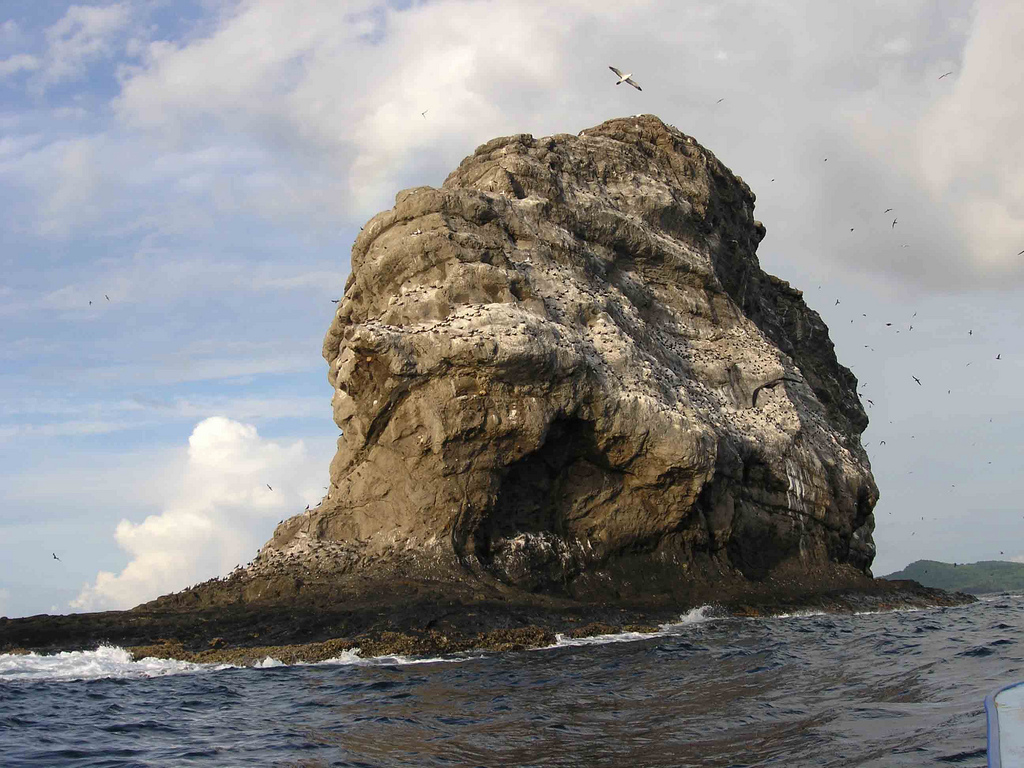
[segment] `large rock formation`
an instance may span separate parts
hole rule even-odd
[[[336,423],[343,431],[330,472],[330,491],[319,507],[282,523],[256,560],[254,575],[290,562],[337,574],[369,568],[459,576],[571,596],[636,593],[717,573],[761,579],[774,573],[868,572],[874,552],[872,510],[878,496],[860,436],[867,423],[851,372],[837,363],[825,324],[789,284],[762,271],[755,252],[766,230],[753,216],[754,196],[746,184],[692,138],[648,115],[609,121],[577,135],[502,137],[481,146],[436,189],[424,187],[399,192],[394,208],[372,218],[352,247],[352,273],[324,343]]]

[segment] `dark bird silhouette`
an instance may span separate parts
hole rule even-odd
[[[874,405],[873,400],[869,399],[866,398],[866,401],[872,406]]]
[[[267,485],[268,489],[272,491],[273,491],[272,487],[268,484]]]
[[[894,228],[898,220],[895,217],[892,223],[891,228]]]
[[[996,355],[996,360],[1000,360],[1001,358],[1001,353]]]
[[[969,330],[969,336],[972,336],[973,334],[973,330],[971,330],[973,329]]]
[[[919,379],[915,376],[912,375],[912,377],[919,386],[922,386],[920,379]]]
[[[1024,250],[1018,252],[1017,256],[1024,255]]]
[[[840,300],[837,298],[835,302],[835,305],[839,305],[840,304]]]
[[[425,117],[426,113],[430,110],[423,110],[425,111],[421,112],[421,116],[425,119]]]
[[[104,295],[106,300],[109,301],[110,301],[109,296],[105,294]]]
[[[945,73],[938,78],[940,80],[954,73],[950,71]]]
[[[724,100],[724,98],[720,98],[722,99],[717,100],[716,104],[722,103]]]
[[[794,383],[800,383],[801,380],[783,376],[758,386],[754,390],[752,394],[752,407],[756,407],[757,397],[761,390],[768,388],[773,388],[780,383],[786,381]]]
[[[881,440],[879,444],[881,445],[885,445],[886,443],[886,441],[885,440]]]
[[[341,300],[339,299],[330,300],[332,301],[332,303],[337,303]]]
[[[53,553],[52,552],[53,559],[57,561],[60,561],[60,558],[55,555],[57,554]]]
[[[890,212],[894,209],[892,208],[888,208],[883,212],[886,213]]]

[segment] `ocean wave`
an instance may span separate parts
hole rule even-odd
[[[146,658],[134,660],[129,652],[120,647],[103,645],[92,651],[70,651],[51,654],[0,654],[0,681],[27,680],[83,680],[109,678],[144,678],[231,668],[231,664],[200,664],[167,659]]]
[[[627,631],[579,637],[573,637],[558,633],[554,644],[538,650],[556,648],[628,642],[634,642],[659,637],[676,635],[695,625],[705,623],[716,618],[714,606],[704,605],[690,610],[686,614],[682,614],[677,621],[660,624],[657,630],[649,632]]]

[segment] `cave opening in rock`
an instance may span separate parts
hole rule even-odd
[[[607,490],[607,474],[613,472],[598,446],[593,423],[576,417],[563,417],[552,422],[541,447],[507,467],[491,510],[480,522],[473,536],[474,553],[486,566],[495,555],[495,545],[499,542],[511,540],[524,534],[542,537],[565,537],[572,521],[585,514],[590,502]]]

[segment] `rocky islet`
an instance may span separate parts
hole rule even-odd
[[[312,642],[311,659],[347,636],[368,647],[453,649],[541,644],[561,627],[646,625],[705,602],[747,615],[807,604],[838,610],[960,600],[910,583],[880,584],[871,578],[873,509],[879,495],[860,436],[867,424],[853,374],[838,362],[825,325],[793,286],[762,271],[755,252],[766,230],[753,216],[755,194],[708,150],[652,115],[612,120],[574,135],[502,137],[478,147],[440,186],[399,192],[395,206],[369,220],[352,247],[351,274],[323,345],[340,437],[323,502],[281,523],[249,567],[124,613],[42,618],[0,622],[0,643],[7,647],[65,647],[94,637],[191,654]]]

